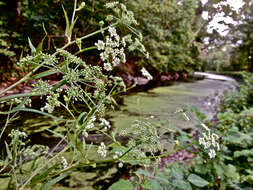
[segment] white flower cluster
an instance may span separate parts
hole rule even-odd
[[[119,164],[118,162],[118,167],[121,168],[123,167],[123,163],[121,161]]]
[[[102,157],[106,157],[107,152],[105,144],[102,142],[101,142],[100,146],[98,148],[97,153],[101,155]]]
[[[10,134],[7,136],[10,136],[12,139],[17,138],[15,139],[23,138],[24,139],[28,137],[26,133],[24,132],[20,132],[22,131],[12,129]]]
[[[104,127],[105,131],[106,130],[111,128],[110,122],[103,118],[100,118],[100,124],[99,125]]]
[[[24,158],[34,159],[41,156],[42,155],[48,154],[49,148],[47,146],[41,145],[35,145],[37,144],[33,145],[31,148],[30,146],[26,147],[25,151],[23,153]]]
[[[208,132],[206,133],[202,132],[202,137],[199,138],[199,144],[204,146],[204,149],[209,149],[209,153],[208,154],[210,158],[214,158],[216,155],[215,147],[216,148],[218,152],[220,150],[220,146],[218,142],[216,141],[220,138],[219,137],[217,134],[213,133],[211,133],[211,131],[206,125],[202,123],[201,126]]]
[[[61,158],[61,162],[64,169],[67,168],[68,164],[68,163],[65,157],[62,156]]]
[[[40,94],[45,95],[43,94],[48,94],[52,88],[52,86],[46,81],[44,81],[40,79],[34,84],[33,83],[34,88],[33,92],[36,96],[36,94]]]
[[[101,59],[104,63],[104,69],[107,71],[111,71],[113,68],[114,67],[121,63],[121,62],[124,63],[126,62],[126,57],[124,52],[124,48],[126,45],[125,38],[121,40],[115,28],[113,27],[109,27],[108,31],[110,35],[105,37],[105,42],[101,40],[98,40],[98,41],[95,45],[99,51],[103,51],[100,53],[100,57]]]
[[[114,2],[106,3],[105,7],[108,8],[113,8],[120,3],[116,1]]]
[[[113,159],[117,159],[123,155],[123,152],[119,151],[116,151],[113,157]]]
[[[85,129],[90,129],[94,127],[94,122],[96,121],[96,117],[94,115],[92,116],[91,117],[86,126],[85,125]]]
[[[48,113],[52,113],[54,111],[55,107],[60,107],[60,101],[58,100],[60,96],[61,89],[57,89],[57,91],[55,92],[52,91],[47,97],[46,100],[47,98],[47,104],[46,102],[45,106],[40,109],[42,112],[47,111]]]
[[[143,67],[141,70],[143,76],[147,78],[148,80],[152,80],[153,78],[151,74]]]

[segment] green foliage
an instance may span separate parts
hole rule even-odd
[[[127,29],[138,36],[140,30],[144,35],[144,44],[150,55],[150,59],[147,60],[142,54],[137,53],[133,54],[137,59],[142,58],[141,62],[156,69],[161,72],[188,71],[196,67],[201,44],[195,42],[195,33],[197,29],[195,28],[195,11],[198,1],[196,0],[186,0],[179,4],[176,0],[164,1],[162,2],[158,0],[154,1],[139,0],[123,1],[120,2],[125,2],[133,11],[137,18],[138,23],[140,23],[139,32],[131,27]],[[34,1],[22,0],[20,10],[20,18],[23,20],[14,24],[18,29],[18,36],[14,42],[25,47],[24,54],[28,53],[27,44],[27,40],[28,34],[34,44],[38,44],[43,32],[41,26],[43,23],[48,32],[48,35],[44,45],[48,51],[52,51],[55,46],[61,46],[66,40],[69,42],[71,38],[75,38],[82,34],[88,34],[100,28],[99,23],[109,12],[103,8],[104,1],[94,1],[90,0],[85,2],[86,6],[81,9],[77,8],[76,12],[78,12],[79,17],[84,19],[73,20],[69,15],[73,7],[72,1],[63,0],[60,4],[58,0]],[[4,21],[6,33],[11,33],[12,27],[5,24],[12,21],[18,18],[6,17]],[[101,37],[101,34],[83,43],[83,46],[90,46],[96,39]],[[119,32],[123,35],[128,32],[121,27]],[[18,46],[13,52],[19,52],[22,47]],[[6,42],[13,44],[13,40],[9,38]],[[77,7],[81,6],[81,2],[77,2]],[[63,35],[62,30],[64,30],[67,35]],[[67,21],[65,26],[62,20]],[[62,15],[62,6],[64,11],[64,15]],[[75,27],[72,31],[71,29],[75,24]],[[108,20],[104,22],[109,23]]]
[[[202,178],[194,174],[190,174],[187,179],[189,181],[193,184],[198,187],[204,187],[208,185],[210,183],[208,182]]]
[[[118,189],[125,190],[134,190],[134,188],[132,184],[128,181],[124,180],[121,180],[117,182],[112,185],[107,189],[110,190],[120,190]]]
[[[252,23],[253,15],[253,3],[249,1],[244,1],[244,4],[242,9],[240,9],[239,16],[240,24],[236,25],[237,26],[232,27],[231,32],[233,35],[234,41],[240,41],[240,45],[239,43],[237,47],[235,47],[233,53],[232,51],[231,64],[234,70],[244,70],[248,71],[253,72],[253,37],[252,33],[253,31],[251,25],[252,27],[253,21]]]
[[[179,163],[173,163],[175,164],[170,164],[161,172],[156,169],[154,171],[140,170],[137,171],[136,174],[138,176],[139,180],[143,180],[141,186],[142,188],[152,190],[178,189],[179,190],[191,190],[197,187],[206,187],[209,183],[201,177],[195,174],[191,173],[189,173],[189,168],[188,166],[184,166]]]
[[[252,74],[244,74],[243,77],[244,83],[240,86],[238,91],[235,91],[230,94],[225,95],[221,100],[220,111],[223,112],[228,109],[230,109],[234,112],[236,113],[240,113],[242,110],[247,109],[252,106],[253,102],[253,82],[253,78]]]
[[[165,1],[157,0],[153,1],[139,0],[137,1],[127,1],[128,5],[133,9],[138,21],[140,24],[140,29],[144,36],[144,44],[150,54],[150,59],[145,61],[160,72],[183,71],[183,70],[188,71],[194,67],[199,52],[194,53],[194,49],[198,49],[195,40],[195,33],[193,26],[195,15],[195,9],[197,5],[197,1],[193,0],[185,0],[180,3],[174,0]]]

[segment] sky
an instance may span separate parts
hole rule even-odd
[[[210,33],[215,29],[222,35],[224,36],[229,32],[225,29],[229,29],[227,28],[229,27],[223,24],[217,23],[220,21],[224,21],[227,23],[236,24],[236,22],[230,17],[225,17],[223,12],[216,14],[214,18],[210,23],[208,27],[208,32]],[[238,11],[244,4],[245,3],[241,0],[228,0],[225,2],[221,4],[223,5],[227,5],[227,4],[231,6],[234,10]],[[208,12],[203,12],[202,17],[205,19],[209,18],[208,17]],[[204,5],[209,0],[201,0]],[[216,8],[220,5],[215,3],[214,8]]]

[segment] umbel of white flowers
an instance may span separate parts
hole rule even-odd
[[[102,157],[106,157],[107,152],[106,147],[104,143],[105,142],[101,142],[100,146],[98,148],[97,153],[101,155]]]
[[[117,33],[116,28],[112,27],[109,27],[108,31],[109,33],[109,35],[105,37],[105,42],[101,40],[98,40],[98,41],[95,45],[99,51],[103,51],[100,53],[100,57],[101,59],[104,63],[104,68],[106,71],[110,71],[115,67],[122,62],[123,63],[127,62],[126,61],[126,56],[124,52],[124,48],[126,47],[126,37],[123,37],[121,40],[120,37]]]
[[[215,158],[216,154],[215,148],[218,151],[220,151],[220,146],[218,142],[217,141],[219,138],[220,137],[216,134],[211,132],[211,131],[206,125],[202,123],[201,126],[207,131],[202,133],[202,137],[199,138],[199,144],[204,146],[204,149],[208,149],[209,150],[208,154],[211,159],[214,158]]]

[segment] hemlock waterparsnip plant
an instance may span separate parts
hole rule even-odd
[[[126,88],[121,78],[112,76],[109,74],[105,75],[103,71],[110,71],[120,63],[126,62],[125,51],[128,47],[131,50],[138,48],[146,55],[145,47],[141,44],[141,34],[131,26],[137,24],[132,12],[128,10],[124,5],[117,2],[108,3],[104,6],[111,10],[112,14],[107,16],[104,21],[99,22],[100,29],[90,34],[73,39],[72,34],[75,24],[78,20],[76,14],[85,7],[84,1],[78,6],[75,0],[71,20],[63,7],[66,23],[65,35],[67,39],[67,43],[62,48],[56,48],[54,53],[44,53],[42,49],[44,37],[36,49],[29,38],[28,39],[32,54],[23,58],[17,64],[24,69],[28,67],[32,70],[21,79],[0,93],[4,94],[16,86],[24,82],[31,80],[36,80],[31,92],[24,94],[18,94],[1,97],[1,103],[9,104],[9,110],[0,112],[2,114],[7,115],[6,123],[1,132],[1,137],[9,123],[13,121],[18,113],[22,111],[38,113],[50,117],[56,122],[63,122],[65,129],[63,133],[59,133],[49,130],[62,139],[54,149],[49,151],[48,147],[40,145],[28,146],[29,139],[25,133],[14,129],[10,132],[11,143],[5,142],[6,154],[5,159],[1,160],[1,172],[5,172],[5,176],[9,181],[8,188],[12,187],[18,189],[37,188],[46,189],[59,181],[69,175],[70,172],[80,167],[92,166],[109,162],[116,162],[120,163],[121,158],[127,157],[129,151],[137,147],[127,147],[115,158],[109,157],[107,147],[103,141],[99,146],[94,146],[101,158],[96,161],[89,161],[89,151],[93,145],[89,145],[85,143],[85,138],[89,136],[89,131],[96,131],[104,135],[120,147],[120,143],[116,141],[115,134],[109,134],[110,123],[103,117],[107,106],[115,104],[113,95],[126,90]],[[82,59],[76,56],[81,52],[88,51],[91,49],[97,49],[103,63],[103,67],[87,65]],[[44,105],[38,110],[31,107],[31,96],[47,97]],[[91,47],[82,48],[83,41],[100,33],[103,38],[96,43]],[[63,78],[55,84],[51,84],[42,78],[59,72]],[[86,108],[84,112],[75,111],[73,103],[82,101]],[[125,36],[121,37],[117,34],[117,27],[124,27],[129,30],[129,34]],[[54,116],[54,109],[65,109],[69,116]],[[67,47],[78,45],[79,51],[74,54],[67,51]],[[53,151],[64,141],[67,145],[59,152]],[[64,156],[64,152],[68,152],[73,156],[71,160],[67,160]],[[28,162],[32,162],[30,167],[23,169]],[[38,72],[42,68],[47,71]],[[142,143],[138,141],[138,145]]]
[[[5,109],[0,114],[6,115],[6,122],[1,131],[0,137],[3,141],[3,135],[11,122],[15,122],[16,117],[23,112],[32,112],[49,117],[64,129],[61,133],[50,129],[46,130],[61,139],[56,146],[50,149],[46,145],[29,145],[29,136],[20,129],[12,129],[9,135],[10,142],[4,141],[5,155],[0,158],[0,177],[6,179],[6,189],[49,189],[75,171],[85,168],[115,163],[120,169],[126,164],[139,165],[147,168],[154,163],[158,164],[161,158],[171,155],[180,150],[189,150],[193,147],[197,150],[196,155],[207,162],[214,163],[216,158],[216,154],[221,154],[222,147],[219,142],[221,135],[206,125],[203,120],[198,121],[201,133],[197,140],[182,131],[175,131],[179,140],[171,139],[174,148],[172,152],[164,152],[164,148],[160,141],[161,134],[158,133],[156,126],[145,120],[135,121],[128,129],[118,133],[116,129],[111,130],[111,123],[104,118],[105,111],[116,104],[114,97],[118,94],[127,90],[122,78],[111,75],[111,71],[121,63],[126,63],[126,51],[138,50],[148,58],[149,54],[142,42],[144,36],[134,27],[139,23],[135,20],[133,12],[128,10],[124,4],[117,2],[112,2],[105,4],[105,8],[111,10],[111,14],[98,23],[100,29],[84,36],[74,36],[73,31],[78,19],[77,15],[79,11],[85,8],[85,3],[74,0],[74,6],[71,18],[69,18],[67,11],[62,7],[66,25],[65,34],[66,42],[64,46],[55,48],[54,52],[47,53],[42,49],[45,36],[37,47],[32,44],[32,40],[28,37],[28,41],[32,54],[22,58],[18,62],[19,67],[25,69],[30,68],[22,79],[0,92],[1,96],[20,84],[34,79],[33,89],[28,93],[3,96],[0,101]],[[179,166],[168,166],[164,172],[145,170],[136,171],[136,175],[139,179],[132,182],[122,180],[112,185],[109,189],[115,189],[123,184],[127,184],[129,189],[133,189],[133,185],[141,185],[145,189],[165,189],[169,187],[176,189],[190,189],[194,187],[207,187],[211,180],[205,180],[204,176],[200,177],[196,171]],[[97,54],[102,62],[97,65],[89,65],[77,55],[91,50],[97,50]],[[110,142],[102,142],[91,144],[86,143],[86,139],[94,132],[108,138]],[[32,99],[35,95],[46,101],[38,110],[32,107]],[[44,78],[57,73],[62,76],[60,80],[53,84],[49,82]],[[97,35],[101,37],[90,47],[84,46],[86,40]],[[144,68],[140,71],[147,79],[152,80],[153,76]],[[75,102],[82,102],[86,111],[76,110]],[[68,113],[63,116],[56,114],[55,110],[63,109]],[[76,53],[70,53],[67,49],[74,46],[79,48]],[[123,143],[118,140],[118,136],[127,137],[127,143]],[[120,35],[118,28],[124,28],[128,34]],[[96,159],[90,159],[91,154],[97,154]],[[48,31],[43,27],[46,37]],[[183,110],[182,115],[187,116]],[[228,170],[233,170],[232,166]]]

